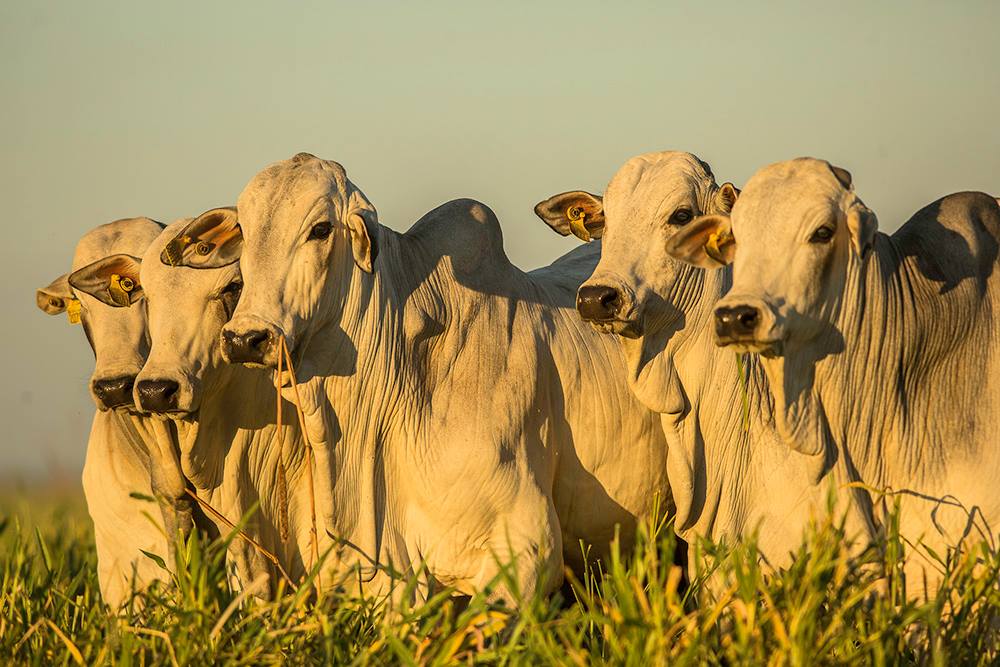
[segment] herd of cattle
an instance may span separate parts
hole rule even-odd
[[[534,208],[554,231],[589,241],[544,268],[523,273],[505,257],[499,222],[487,206],[469,199],[446,202],[400,234],[380,224],[374,207],[339,164],[303,153],[265,168],[242,190],[237,203],[165,226],[148,218],[123,219],[95,228],[78,241],[71,272],[36,292],[40,309],[81,323],[97,359],[90,387],[97,406],[82,480],[95,529],[102,597],[113,607],[168,573],[143,552],[163,555],[170,571],[174,542],[195,529],[211,536],[242,530],[227,551],[232,584],[262,597],[274,593],[281,579],[298,582],[319,562],[319,585],[390,595],[401,573],[419,577],[418,597],[442,585],[509,598],[558,588],[565,566],[578,570],[607,553],[616,534],[627,546],[640,522],[670,514],[679,537],[735,541],[757,533],[762,560],[774,568],[787,565],[813,519],[836,511],[856,549],[876,544],[894,504],[901,505],[900,533],[913,548],[906,567],[910,595],[933,595],[939,571],[932,555],[995,537],[1000,515],[1000,206],[991,195],[960,192],[927,205],[890,237],[877,231],[876,215],[858,198],[849,173],[822,160],[798,159],[762,168],[740,189],[716,182],[709,165],[687,152],[661,152],[634,157],[617,172],[603,196],[577,191],[558,194]],[[163,522],[150,520],[151,496]]]

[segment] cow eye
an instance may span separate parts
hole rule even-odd
[[[815,230],[809,240],[810,243],[821,244],[826,244],[834,237],[834,230],[827,226],[822,226]]]
[[[226,312],[227,318],[231,318],[240,297],[242,289],[242,282],[238,280],[234,280],[221,290],[219,294],[219,298]]]
[[[667,223],[669,224],[677,226],[681,226],[691,221],[694,217],[692,211],[686,208],[679,208],[672,214]]]
[[[316,224],[311,229],[307,240],[323,240],[329,237],[332,230],[331,222],[324,221]]]

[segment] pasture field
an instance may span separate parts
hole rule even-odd
[[[998,664],[994,630],[1000,610],[1000,557],[986,549],[942,563],[947,572],[945,591],[935,603],[906,603],[902,583],[893,576],[906,549],[896,539],[888,539],[883,552],[866,556],[867,566],[851,561],[836,525],[817,526],[790,569],[772,578],[761,572],[752,543],[726,548],[704,544],[696,547],[707,567],[717,567],[717,597],[695,606],[693,597],[704,588],[698,579],[685,589],[680,570],[673,562],[674,541],[669,526],[647,526],[633,555],[617,556],[552,599],[524,601],[518,614],[478,599],[457,602],[442,594],[419,606],[400,609],[387,620],[375,601],[330,594],[315,600],[308,581],[269,603],[248,601],[228,592],[223,565],[223,546],[190,540],[180,553],[175,586],[149,591],[129,614],[111,616],[100,602],[90,524],[80,494],[71,483],[60,489],[5,486],[0,492],[0,664],[66,665],[337,664],[556,664],[560,665],[811,664]]]

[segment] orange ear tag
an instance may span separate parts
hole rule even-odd
[[[592,238],[584,223],[586,218],[586,212],[581,206],[571,206],[566,212],[572,233],[579,238],[588,242],[592,240]]]
[[[118,274],[111,274],[108,290],[112,300],[117,306],[124,307],[128,307],[131,303],[130,294],[135,288],[135,282],[127,276],[123,277]]]
[[[66,309],[68,320],[70,324],[79,324],[81,320],[81,304],[79,300],[75,299],[69,299],[67,305],[67,309]]]
[[[726,263],[719,246],[727,244],[733,240],[732,234],[728,231],[722,232],[713,232],[708,238],[704,247],[706,254],[712,259],[721,264],[725,265]]]

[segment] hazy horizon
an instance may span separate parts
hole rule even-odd
[[[3,335],[9,357],[0,410],[9,432],[0,445],[0,473],[41,472],[54,461],[71,472],[81,466],[94,407],[86,388],[94,360],[81,330],[35,308],[34,291],[68,270],[76,240],[90,228],[115,219],[143,214],[165,222],[233,202],[245,183],[265,165],[303,150],[341,162],[378,209],[382,223],[401,231],[434,206],[459,196],[479,199],[498,212],[509,257],[525,270],[546,264],[576,244],[557,237],[531,213],[536,201],[571,188],[599,192],[624,161],[638,153],[666,149],[690,150],[711,164],[717,177],[740,185],[761,165],[803,155],[822,157],[852,172],[858,192],[889,232],[929,201],[956,190],[983,190],[1000,196],[1000,4],[991,2],[879,4],[845,2],[812,9],[797,3],[770,3],[766,12],[746,3],[506,3],[498,7],[458,3],[274,4],[243,2],[102,5],[57,2],[0,4],[0,79],[6,102],[0,109],[4,157],[0,179],[5,207],[2,282],[8,308]]]

